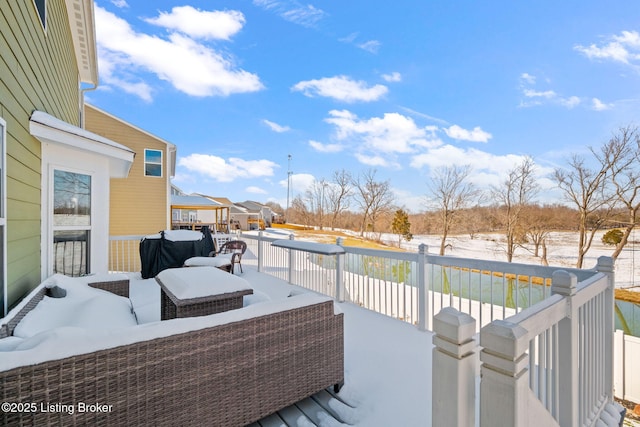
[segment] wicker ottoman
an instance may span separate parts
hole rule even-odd
[[[190,267],[167,269],[161,272],[155,278],[161,288],[161,320],[208,315],[243,307],[243,296],[252,294],[253,290],[247,281],[240,277],[229,274],[215,267]]]

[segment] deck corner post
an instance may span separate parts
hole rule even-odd
[[[344,302],[346,293],[344,286],[344,253],[338,253],[336,256],[336,278],[335,285],[336,283],[335,297],[336,302]],[[337,245],[343,247],[343,237],[337,237],[336,242]]]
[[[480,345],[482,349],[480,354],[481,366],[480,401],[480,427],[497,427],[526,426],[529,422],[529,377],[528,372],[529,356],[527,352],[529,345],[528,331],[520,325],[502,320],[496,320],[481,329],[480,336]]]
[[[462,313],[451,307],[446,307],[434,316],[433,323],[434,334],[433,339],[434,346],[432,360],[432,426],[437,427],[451,426],[456,427],[475,427],[475,400],[476,356],[477,344],[474,338],[476,327],[476,320],[466,313]]]
[[[293,249],[288,249],[288,282],[289,284],[293,284],[293,276],[295,264],[295,254]],[[293,241],[294,240],[294,236],[295,235],[291,234],[289,236],[289,240]]]
[[[263,232],[259,230],[258,234],[257,245],[257,252],[258,264],[257,269],[258,273],[263,271]]]
[[[431,327],[431,322],[429,310],[429,285],[427,281],[426,269],[425,269],[428,247],[426,244],[420,244],[418,249],[417,260],[417,277],[418,299],[418,313],[417,326],[419,330],[426,331]]]

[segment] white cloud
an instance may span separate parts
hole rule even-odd
[[[267,120],[268,119],[263,119],[262,122],[268,126],[271,130],[278,133],[282,133],[287,132],[291,130],[289,126],[283,126],[271,121]]]
[[[620,35],[610,36],[608,42],[600,45],[592,44],[588,46],[577,45],[573,48],[580,52],[590,59],[597,59],[610,60],[636,66],[640,66],[637,62],[640,61],[640,33],[633,31],[622,31]]]
[[[316,179],[313,175],[304,173],[298,174],[291,174],[291,184],[290,188],[291,194],[295,197],[295,193],[302,193],[309,189]],[[280,186],[286,189],[288,185],[287,179],[279,181]]]
[[[592,98],[592,109],[596,111],[601,111],[608,110],[612,108],[613,108],[613,104],[607,104],[603,103],[600,99],[596,98]]]
[[[521,101],[520,107],[529,107],[547,104],[553,104],[562,106],[571,109],[581,104],[582,100],[579,96],[572,96],[566,97],[559,95],[555,90],[546,90],[542,91],[534,89],[532,86],[536,84],[537,78],[527,73],[523,73],[520,77],[521,84],[520,87],[522,94],[526,99],[525,101]]]
[[[370,40],[365,42],[357,44],[357,47],[371,53],[377,53],[379,49],[381,44],[379,41],[375,40]]]
[[[536,77],[530,74],[525,72],[526,73],[522,73],[520,77],[522,81],[528,84],[530,84],[532,85],[536,83]]]
[[[451,138],[458,140],[462,140],[474,142],[488,142],[488,140],[492,138],[491,134],[483,130],[479,127],[475,127],[470,131],[463,128],[457,125],[453,125],[448,128],[444,129],[445,133]]]
[[[414,151],[415,147],[424,147],[434,144],[427,138],[429,134],[426,128],[419,128],[411,118],[397,113],[385,113],[383,117],[375,117],[368,119],[359,119],[355,114],[345,110],[333,110],[329,112],[330,117],[325,119],[326,122],[335,126],[335,138],[353,145],[361,152],[369,151],[375,153],[408,153]]]
[[[393,72],[389,74],[383,74],[382,77],[385,81],[390,82],[400,82],[402,79],[402,77],[400,73],[398,72]]]
[[[172,9],[170,13],[161,11],[158,17],[145,19],[146,22],[172,30],[178,31],[195,38],[229,40],[234,35],[241,30],[245,22],[245,17],[241,12],[232,10],[228,11],[203,11],[190,6],[177,6]]]
[[[341,151],[345,148],[342,145],[338,144],[325,144],[313,140],[309,140],[309,145],[315,150],[319,152],[328,153],[336,153]]]
[[[323,19],[327,14],[322,10],[310,4],[304,5],[295,0],[253,0],[254,5],[275,13],[287,21],[306,27],[315,27],[319,21]]]
[[[575,96],[570,96],[572,97],[564,98],[559,98],[559,100],[560,104],[570,109],[571,109],[580,104],[581,103],[581,99],[579,97]]]
[[[355,158],[361,163],[368,166],[375,167],[379,166],[383,167],[395,166],[389,162],[387,158],[380,155],[369,155],[361,153],[356,153]]]
[[[523,92],[526,97],[531,98],[543,98],[550,99],[555,97],[558,95],[552,90],[542,91],[538,91],[531,89],[525,89]]]
[[[256,178],[274,175],[274,169],[279,166],[272,161],[266,160],[245,160],[238,158],[230,158],[227,160],[217,156],[195,153],[179,159],[178,165],[183,167],[190,171],[212,178],[220,182],[231,182],[240,178]]]
[[[376,101],[386,94],[388,90],[386,86],[382,85],[367,86],[367,83],[363,81],[356,81],[346,76],[339,76],[299,82],[292,87],[292,90],[301,92],[306,96],[310,97],[317,96],[329,97],[337,100],[351,103],[360,101],[365,102]]]
[[[249,193],[258,194],[267,194],[269,193],[265,190],[259,187],[255,186],[250,186],[245,189],[245,192]]]
[[[111,0],[111,3],[115,6],[119,8],[125,8],[129,7],[128,2],[127,4],[126,0]]]
[[[124,20],[100,7],[95,6],[96,31],[101,77],[106,84],[126,89],[125,85],[133,86],[146,84],[138,74],[148,72],[155,74],[157,78],[168,82],[178,90],[192,96],[200,97],[213,96],[227,96],[234,93],[253,92],[264,88],[258,76],[237,68],[231,59],[225,57],[206,45],[196,42],[192,38],[176,33],[171,33],[166,38],[137,32]]]

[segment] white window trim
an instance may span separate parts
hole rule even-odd
[[[1,165],[0,188],[0,228],[2,228],[2,238],[0,243],[2,246],[2,255],[0,260],[2,272],[0,278],[2,280],[3,294],[3,315],[7,315],[8,307],[7,271],[7,261],[6,257],[7,251],[7,245],[6,240],[7,236],[6,217],[6,160],[6,121],[0,117],[0,161]]]
[[[47,20],[47,0],[43,0],[44,2],[44,6],[43,4],[44,9],[43,13],[44,17],[44,20],[41,18],[40,11],[36,3],[36,0],[33,0],[33,4],[37,15],[42,27],[46,35],[47,24],[46,26]]]
[[[87,274],[91,274],[91,247],[90,243],[94,229],[94,212],[95,200],[94,187],[96,178],[93,173],[85,170],[76,169],[56,164],[49,164],[49,170],[48,172],[50,185],[48,191],[48,204],[50,223],[52,226],[48,227],[47,264],[47,272],[52,273],[55,259],[53,252],[54,237],[55,231],[89,231],[89,241],[87,246],[88,256],[88,261],[86,266],[87,270]],[[75,226],[58,226],[54,225],[53,214],[55,185],[54,182],[54,174],[56,170],[86,175],[91,177],[91,193],[90,197],[91,209],[90,221],[89,225]]]
[[[159,149],[146,149],[145,147],[144,152],[144,158],[143,160],[144,164],[144,168],[143,173],[145,177],[156,178],[163,178],[164,176],[164,154],[163,150]],[[160,176],[151,175],[147,175],[146,172],[146,165],[148,164],[152,164],[154,165],[159,164],[161,168],[161,172]],[[147,162],[146,157],[147,151],[153,151],[160,152],[160,162]]]

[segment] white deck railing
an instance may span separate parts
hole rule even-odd
[[[475,383],[478,370],[477,345],[473,336],[480,330],[481,381],[479,401],[481,426],[592,426],[601,415],[605,406],[613,400],[613,299],[614,279],[612,258],[601,257],[595,269],[582,270],[430,255],[422,244],[417,253],[367,249],[336,245],[326,245],[265,237],[260,235],[241,235],[249,247],[241,262],[296,285],[365,307],[435,332],[432,378],[433,384],[433,425],[475,425]],[[140,271],[138,246],[141,236],[125,236],[111,240],[110,265],[114,271]]]
[[[504,319],[545,299],[550,295],[551,276],[557,267],[542,266],[461,258],[428,254],[426,246],[422,244],[418,252],[368,249],[344,246],[344,255],[324,254],[273,246],[273,242],[280,239],[259,235],[243,234],[239,237],[247,242],[248,248],[242,260],[243,265],[255,265],[260,272],[272,275],[293,284],[334,297],[338,288],[344,292],[341,299],[416,325],[425,330],[433,330],[433,316],[445,307],[453,307],[477,319],[477,330],[495,320]],[[110,271],[140,271],[139,241],[144,236],[119,236],[110,238]],[[581,281],[595,274],[594,270],[567,269]],[[340,279],[340,288],[335,286]]]
[[[335,297],[337,277],[341,280],[345,300],[407,322],[418,325],[422,329],[431,330],[434,315],[445,307],[453,307],[478,319],[477,329],[497,319],[504,319],[545,299],[552,293],[550,289],[552,274],[559,268],[553,267],[461,258],[428,254],[426,245],[421,245],[417,253],[388,250],[369,249],[344,246],[344,254],[323,254],[272,246],[273,242],[279,239],[259,235],[242,235],[242,239],[248,242],[248,253],[243,258],[243,263],[256,265],[260,272],[273,275],[290,283]],[[595,274],[594,270],[569,269],[565,269],[583,280]],[[342,273],[336,271],[338,263]],[[337,244],[342,244],[339,238]]]
[[[613,400],[613,288],[613,263],[610,257],[600,257],[595,275],[579,282],[575,274],[560,270],[553,274],[550,297],[504,320],[497,320],[481,329],[480,340],[481,381],[480,386],[480,426],[594,426],[598,420],[609,416],[604,410]],[[473,338],[460,325],[468,324],[467,314],[454,311],[439,315],[435,338],[434,363],[438,360],[439,365],[433,367],[434,426],[445,425],[438,422],[446,411],[456,410],[473,419],[475,405],[447,407],[448,403],[436,404],[439,397],[456,393],[463,396],[475,396],[475,384],[468,376],[475,379],[475,372],[469,374],[468,364],[475,363]],[[467,351],[457,353],[450,348],[459,349],[465,344]],[[460,377],[456,384],[444,379]],[[448,322],[448,328],[440,326],[442,322]],[[467,422],[455,425],[471,425]]]

